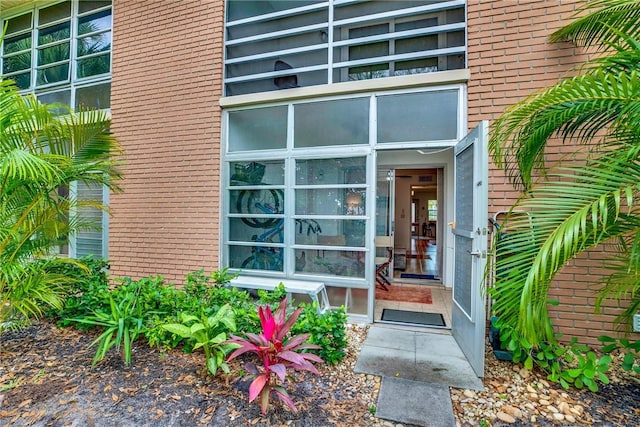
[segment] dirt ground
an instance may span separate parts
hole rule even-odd
[[[179,350],[163,352],[150,348],[141,342],[134,346],[132,366],[126,367],[114,350],[94,370],[90,369],[94,349],[87,348],[95,335],[70,328],[60,329],[47,322],[40,322],[18,332],[8,332],[0,337],[0,426],[155,426],[314,426],[396,426],[373,416],[380,384],[378,376],[353,374],[353,368],[366,334],[366,328],[351,325],[347,329],[349,344],[345,360],[336,367],[319,366],[320,377],[305,373],[296,377],[297,382],[289,385],[288,391],[299,409],[296,414],[276,402],[267,415],[262,417],[258,403],[248,403],[249,380],[240,378],[241,362],[233,360],[231,367],[234,374],[228,378],[220,373],[215,377],[206,375],[202,353],[186,354]],[[543,381],[543,376],[534,372],[525,382],[514,364],[498,361],[488,352],[487,375],[484,379],[486,390],[464,403],[463,390],[453,390],[454,409],[459,425],[482,426],[541,426],[572,425],[565,422],[558,423],[544,413],[548,409],[538,406],[538,420],[532,423],[528,417],[522,417],[510,424],[502,422],[495,415],[507,405],[524,408],[529,401],[524,385]],[[622,378],[613,384],[604,386],[598,394],[577,390],[569,390],[566,400],[582,405],[585,412],[575,425],[612,426],[640,426],[640,378],[632,380]],[[549,394],[565,392],[556,385],[549,384]],[[613,376],[628,377],[618,370]]]
[[[341,374],[334,368],[320,367],[321,376],[304,373],[297,383],[290,385],[289,392],[298,408],[298,413],[293,413],[278,403],[273,405],[265,418],[261,414],[257,402],[249,403],[247,391],[250,381],[236,377],[226,378],[220,373],[215,377],[205,375],[202,353],[186,354],[179,350],[162,353],[141,343],[134,347],[132,366],[126,367],[113,350],[94,370],[89,369],[95,349],[87,349],[93,335],[71,329],[59,329],[48,323],[39,323],[18,332],[9,332],[2,337],[0,355],[0,425],[63,426],[193,426],[202,425],[225,426],[341,426],[370,425],[369,404],[362,396],[357,387],[343,387],[335,380]],[[234,361],[232,371],[239,372],[242,366]]]

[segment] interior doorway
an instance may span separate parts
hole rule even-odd
[[[393,244],[388,249],[389,263],[383,273],[389,281],[389,286],[376,286],[374,321],[450,329],[451,325],[451,288],[443,285],[443,259],[445,211],[445,165],[430,167],[408,167],[398,164],[389,166],[378,166],[378,173],[376,227],[378,237],[390,233]],[[383,255],[378,247],[377,260],[381,260]]]

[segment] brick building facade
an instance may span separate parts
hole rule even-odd
[[[283,240],[271,244],[281,253],[281,265],[266,275],[287,278],[324,278],[336,305],[351,301],[356,308],[353,313],[372,320],[374,303],[373,241],[380,224],[376,211],[376,173],[385,162],[401,170],[416,166],[415,150],[430,149],[433,157],[424,163],[448,184],[440,193],[439,232],[448,243],[446,223],[454,218],[453,152],[438,154],[483,120],[493,121],[511,104],[567,75],[588,56],[570,44],[549,44],[546,37],[570,19],[579,2],[566,0],[448,1],[434,6],[425,1],[370,10],[348,3],[298,2],[295,14],[273,2],[265,2],[254,10],[226,10],[223,0],[113,0],[111,62],[109,77],[113,131],[126,150],[124,193],[110,195],[111,216],[108,225],[108,254],[114,276],[140,277],[159,274],[179,283],[190,270],[240,267],[239,261],[257,244],[249,238],[235,237],[244,233],[241,212],[237,211],[233,178],[234,168],[257,159],[283,173],[272,184],[286,201],[307,194],[331,193],[341,189],[364,204],[362,211],[323,213],[307,206],[285,205],[291,212],[256,213],[254,219],[270,214],[284,222]],[[602,315],[593,314],[594,295],[590,287],[598,281],[604,252],[589,252],[561,271],[551,293],[562,303],[551,312],[558,331],[593,344],[600,333],[610,333],[619,308],[607,307]],[[451,94],[457,118],[452,124],[456,137],[425,137],[425,143],[408,139],[400,143],[381,141],[383,116],[374,116],[392,96],[435,96]],[[295,114],[308,106],[314,107],[368,98],[371,137],[359,148],[328,148],[316,141],[300,141],[296,126],[314,126]],[[287,141],[266,154],[259,150],[243,154],[234,148],[235,119],[262,109],[274,112],[272,122],[283,120]],[[319,220],[326,228],[362,226],[362,241],[320,244],[306,239],[295,230],[304,221]],[[341,181],[323,186],[301,179],[296,171],[353,155]],[[501,172],[489,165],[489,215],[509,208],[518,195]],[[332,251],[366,267],[346,274],[322,265],[309,266],[310,253]],[[1,6],[2,18],[12,18],[30,10],[37,17],[42,4],[15,0]],[[453,250],[442,242],[441,284],[453,286]],[[434,44],[423,58],[413,45],[431,43],[432,34],[415,24],[437,19]],[[71,21],[82,23],[87,15],[72,2]],[[284,83],[295,74],[295,86],[264,89],[266,82]],[[360,20],[380,26],[380,22],[392,22],[386,30],[368,30]],[[367,60],[376,49],[383,49],[384,65]],[[322,62],[299,46],[308,46],[330,57]],[[280,55],[288,59],[267,70],[259,67]],[[316,40],[308,42],[298,34],[311,34],[308,28],[319,28]],[[46,94],[35,79],[23,89]],[[550,148],[550,157],[562,156],[561,144]],[[307,256],[307,267],[297,268],[302,254]],[[261,34],[252,34],[251,25],[262,25]],[[460,46],[460,25],[467,34]],[[275,9],[268,11],[257,10],[268,3]],[[17,29],[15,38],[30,30]]]

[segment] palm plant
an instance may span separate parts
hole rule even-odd
[[[0,81],[0,326],[6,322],[30,318],[41,314],[45,306],[60,306],[64,292],[63,284],[68,282],[64,275],[54,272],[61,269],[50,268],[61,263],[77,263],[72,260],[50,256],[52,249],[71,234],[90,224],[78,216],[69,217],[69,212],[83,206],[105,209],[101,202],[88,200],[81,201],[58,190],[69,187],[72,182],[81,181],[89,185],[106,185],[113,190],[118,190],[116,181],[120,178],[116,158],[121,150],[117,142],[109,133],[109,119],[102,111],[83,111],[76,114],[60,105],[50,106],[40,104],[34,95],[21,96],[11,81]]]
[[[555,341],[547,310],[549,285],[565,264],[582,252],[605,243],[616,249],[608,265],[612,271],[599,293],[598,304],[609,295],[630,296],[631,305],[618,320],[623,322],[640,307],[640,213],[637,208],[640,185],[640,0],[594,0],[581,7],[577,19],[551,35],[551,41],[568,41],[597,50],[598,58],[586,63],[575,77],[565,79],[553,86],[532,95],[508,109],[494,124],[489,146],[495,163],[506,170],[510,178],[525,190],[513,209],[527,214],[511,215],[507,220],[508,236],[497,243],[496,281],[491,291],[495,301],[494,310],[503,322],[516,330],[529,346]],[[556,164],[549,168],[545,164],[545,147],[554,137],[574,146],[576,154],[581,153],[584,159],[566,167]]]

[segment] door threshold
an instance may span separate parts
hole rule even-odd
[[[441,331],[451,331],[451,327],[449,326],[425,325],[413,323],[404,322],[400,322],[381,320],[377,320],[373,323],[378,324],[398,326],[405,328],[415,328],[421,331],[428,329],[433,329]]]

